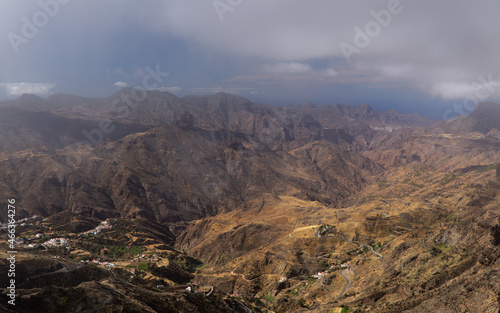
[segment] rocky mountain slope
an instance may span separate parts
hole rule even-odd
[[[377,111],[368,106],[329,105],[320,107],[310,103],[286,107],[273,107],[228,94],[178,97],[165,92],[149,91],[144,94],[128,88],[108,97],[94,99],[58,94],[45,99],[29,95],[1,103],[0,193],[4,199],[16,198],[18,206],[16,218],[47,217],[47,222],[19,229],[27,239],[38,232],[68,237],[74,247],[64,250],[36,250],[26,252],[26,269],[39,258],[57,254],[75,261],[91,257],[102,261],[113,260],[124,266],[109,273],[84,266],[78,268],[84,278],[70,287],[66,273],[55,265],[46,270],[56,278],[20,288],[26,310],[40,302],[51,286],[58,286],[55,299],[44,304],[47,311],[61,312],[71,306],[76,311],[110,309],[128,313],[125,303],[134,303],[134,310],[157,312],[168,303],[185,303],[184,307],[172,306],[171,311],[227,312],[244,310],[286,312],[425,312],[446,311],[494,312],[499,302],[499,213],[500,133],[497,116],[500,112],[499,104],[480,104],[470,116],[435,123],[419,115]],[[138,281],[127,280],[129,266],[138,266],[129,252],[140,247],[159,258],[144,265]],[[200,286],[211,286],[214,294],[205,300],[178,291],[189,280]],[[87,240],[81,233],[92,229],[109,218],[120,231],[109,231]],[[171,289],[160,291],[157,284],[171,284]],[[72,276],[77,267],[67,263]],[[4,222],[8,219],[4,211],[0,218]]]

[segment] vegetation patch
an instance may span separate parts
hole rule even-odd
[[[458,169],[454,172],[461,174],[469,173],[470,172],[474,172],[479,173],[494,170],[496,170],[498,166],[498,163],[492,163],[494,164],[484,165],[476,165],[470,166],[463,168]]]
[[[453,247],[452,246],[448,246],[444,244],[439,244],[438,247],[442,252],[447,252],[451,251]]]
[[[124,254],[129,253],[129,254],[134,255],[141,254],[144,250],[144,248],[139,246],[133,246],[129,247],[125,246],[117,246],[107,245],[109,246],[105,246],[104,255],[115,260],[116,260],[124,256]]]
[[[148,264],[146,263],[140,263],[137,267],[137,269],[146,271],[147,269],[148,271]]]
[[[327,234],[331,232],[336,232],[336,227],[332,225],[326,224],[324,224],[320,226],[318,230],[318,234],[321,236],[325,236]]]
[[[457,179],[458,177],[457,175],[453,174],[447,174],[446,176],[441,179],[440,184],[444,186],[453,181]]]
[[[379,180],[381,181],[377,181],[378,187],[381,189],[385,189],[391,185],[391,182],[387,180]]]
[[[268,304],[274,301],[275,299],[276,301],[276,298],[269,294],[267,294],[263,296],[263,298],[266,302],[266,304]]]

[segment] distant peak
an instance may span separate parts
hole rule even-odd
[[[469,115],[472,117],[476,119],[487,119],[496,118],[500,117],[500,105],[496,103],[492,102],[484,102],[476,105],[473,112]]]
[[[317,108],[317,105],[311,102],[305,102],[300,104],[297,106],[300,108]]]
[[[367,111],[372,111],[373,109],[370,105],[366,104],[363,104],[359,105],[359,107]]]
[[[41,98],[41,97],[37,95],[24,93],[25,94],[22,94],[19,98],[18,96],[18,100],[43,100],[43,98]]]
[[[119,97],[123,95],[133,95],[140,98],[144,97],[144,94],[146,97],[155,96],[171,98],[172,97],[177,98],[177,96],[167,91],[155,90],[156,89],[148,90],[138,88],[128,87],[124,87],[109,97],[113,98],[118,97]]]
[[[217,92],[219,93],[211,94],[207,95],[207,97],[211,98],[219,98],[228,99],[236,97],[236,96],[226,92]]]
[[[237,95],[235,95],[230,93],[224,92],[219,92],[217,93],[212,95],[208,95],[209,97],[212,96],[218,97],[231,98],[242,98],[247,99],[241,96]]]
[[[486,134],[493,129],[500,129],[500,105],[496,103],[490,102],[483,103],[476,104],[474,111],[467,117],[474,121],[473,130]]]
[[[474,109],[474,111],[494,110],[500,110],[500,104],[492,102],[481,102],[483,103],[478,103]]]
[[[186,99],[193,98],[210,100],[214,101],[235,101],[241,103],[248,103],[251,101],[246,98],[242,96],[236,95],[230,93],[224,92],[217,92],[219,93],[204,95],[190,95],[183,97]]]

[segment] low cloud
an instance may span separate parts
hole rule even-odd
[[[432,89],[432,94],[435,96],[439,96],[445,99],[460,99],[468,97],[473,94],[476,86],[475,84],[460,82],[443,82],[434,85]]]
[[[157,88],[154,90],[162,91],[166,91],[172,93],[178,93],[182,91],[182,87],[159,87],[161,88]]]
[[[320,77],[334,77],[340,75],[335,69],[331,68],[319,69],[315,69],[306,63],[294,62],[283,62],[285,63],[267,64],[263,66],[263,72],[272,74],[281,75],[299,74],[302,75]]]
[[[287,63],[279,63],[271,65],[267,63],[264,67],[264,71],[267,72],[275,74],[284,74],[297,73],[302,74],[314,71],[310,65],[302,63],[294,62],[291,62]]]
[[[254,92],[254,88],[244,87],[191,87],[191,92],[195,94],[212,94],[222,92],[224,92],[239,95],[237,94],[250,93]]]
[[[480,101],[486,100],[490,97],[496,98],[500,96],[500,81],[494,81],[488,80],[481,76],[477,81],[472,83],[460,82],[444,82],[435,84],[432,89],[433,96],[438,96],[444,99],[477,99]]]
[[[27,83],[23,82],[21,83],[6,83],[0,84],[5,90],[8,95],[15,96],[19,96],[23,94],[48,95],[56,85],[52,83]]]
[[[306,63],[291,61],[293,62],[283,62],[271,64],[266,64],[253,73],[246,75],[241,75],[231,79],[232,82],[242,82],[249,83],[256,82],[270,84],[291,84],[314,83],[320,82],[323,84],[338,82],[341,75],[341,73],[331,67],[323,68],[313,68],[310,64]]]
[[[117,82],[113,84],[115,85],[114,86],[122,88],[130,86],[125,82]]]

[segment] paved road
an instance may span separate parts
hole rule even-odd
[[[343,241],[349,243],[358,245],[358,247],[367,247],[370,252],[377,258],[379,259],[383,257],[382,255],[374,251],[374,249],[370,246],[366,244],[362,244],[358,242],[354,241],[347,240],[340,237],[326,236],[324,237],[329,238],[335,238]],[[345,269],[347,270],[342,270],[339,272],[340,274],[347,282],[339,296],[336,299],[336,300],[343,296],[347,290],[351,283],[351,280],[347,277],[346,277],[344,273],[350,269]],[[319,228],[316,233],[316,237],[320,238],[321,236],[319,233]]]
[[[383,256],[379,253],[375,252],[373,248],[370,246],[366,244],[362,244],[358,242],[354,241],[347,240],[343,238],[339,237],[329,236],[325,236],[325,238],[335,238],[345,242],[358,245],[359,248],[367,247],[368,249],[376,258],[381,259]],[[346,271],[352,270],[350,269],[346,269],[339,272],[342,277],[346,280],[346,283],[342,291],[336,299],[338,299],[344,295],[351,284],[352,283],[350,279],[346,276],[345,275]],[[317,231],[316,229],[315,237],[320,238],[322,237],[320,233],[320,228],[317,224],[313,226],[308,226],[311,227],[318,227]],[[306,227],[301,227],[294,229],[288,236],[288,238],[291,238],[293,233],[297,230],[301,228],[308,228]],[[238,274],[242,276],[244,280],[249,281],[242,274]],[[234,270],[230,273],[234,274]]]
[[[374,251],[374,250],[371,246],[364,244],[360,245],[362,246],[366,246],[369,249],[372,254],[373,254],[378,258],[382,258],[382,255]]]
[[[74,264],[76,266],[71,267],[57,259],[50,258],[46,257],[42,257],[43,259],[47,259],[52,261],[56,261],[58,263],[62,266],[62,268],[52,272],[44,273],[33,275],[29,277],[24,281],[19,284],[18,287],[20,287],[31,279],[34,279],[45,276],[58,274],[61,273],[74,271],[84,266],[80,263],[76,263],[65,259],[61,259],[66,262]]]
[[[346,279],[347,282],[342,291],[339,295],[340,296],[337,296],[336,300],[340,298],[344,295],[351,283],[350,279],[344,275],[344,272],[347,270],[342,270],[339,272],[341,276],[345,279]]]
[[[262,277],[262,274],[250,280],[245,278],[244,274],[238,273],[233,272],[239,267],[237,267],[231,271],[232,276],[233,275],[236,275],[241,276],[242,279],[248,282],[251,282],[256,279],[260,277],[261,275]]]
[[[250,309],[240,302],[236,300],[233,300],[247,313],[253,313]]]
[[[362,244],[358,242],[354,241],[350,241],[342,238],[340,237],[329,236],[325,236],[325,238],[335,238],[351,244],[356,244],[360,247],[367,247],[371,253],[375,255],[379,259],[383,257],[382,255],[374,251],[374,249],[370,246],[366,244]],[[319,229],[316,233],[316,237],[321,238],[321,236],[319,233]]]
[[[211,294],[214,290],[213,286],[209,286],[210,288],[209,292],[204,295],[206,296],[210,296]]]

